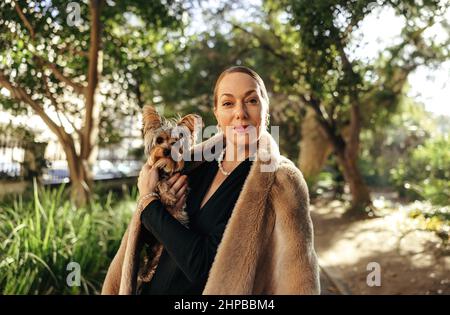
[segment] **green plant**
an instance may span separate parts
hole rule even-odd
[[[414,198],[425,199],[436,205],[449,205],[450,199],[450,152],[448,149],[450,146],[450,138],[442,136],[434,139],[430,139],[412,151],[409,157],[400,161],[397,167],[391,170],[391,176],[394,182],[402,194],[408,197]]]
[[[442,240],[444,244],[448,244],[450,231],[450,207],[438,207],[434,206],[429,203],[419,203],[415,202],[409,212],[408,216],[418,221],[420,227],[426,230],[435,232]]]
[[[77,208],[69,201],[68,195],[63,184],[57,189],[40,189],[34,182],[34,192],[32,200],[26,201],[20,196],[12,204],[0,206],[0,294],[94,294],[99,292],[108,267],[118,247],[127,223],[134,208],[136,191],[118,201],[111,192],[104,196],[96,196],[87,207]],[[65,280],[71,271],[66,269],[69,262],[76,262],[80,265],[81,277],[81,286],[70,287]]]

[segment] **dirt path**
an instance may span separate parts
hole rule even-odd
[[[322,202],[314,202],[311,208],[311,212],[314,224],[315,234],[315,245],[321,266],[326,270],[344,293],[357,294],[450,294],[450,257],[448,249],[443,249],[441,240],[433,232],[423,231],[414,231],[411,219],[405,216],[403,211],[392,211],[380,218],[360,220],[350,219],[342,215],[344,211],[343,205],[340,201]],[[367,277],[372,270],[367,271],[367,265],[371,262],[378,263],[381,268],[381,285],[370,287],[367,283]],[[332,294],[336,287],[328,282],[324,276],[323,282],[326,294]]]

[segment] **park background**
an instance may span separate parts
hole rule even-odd
[[[215,124],[212,109],[213,85],[220,72],[232,65],[244,65],[255,69],[265,81],[270,97],[270,125],[278,127],[281,152],[293,161],[303,173],[309,185],[316,246],[322,272],[323,293],[328,294],[450,294],[449,204],[450,149],[450,4],[443,0],[323,0],[181,1],[165,0],[143,1],[92,0],[62,1],[1,0],[0,9],[0,294],[98,294],[107,269],[136,204],[136,177],[145,158],[142,145],[140,109],[146,104],[153,104],[163,116],[170,117],[194,112],[202,116],[206,126]],[[77,262],[81,269],[80,286],[70,286],[67,282],[69,262]],[[369,262],[376,262],[381,268],[381,286],[368,286]]]

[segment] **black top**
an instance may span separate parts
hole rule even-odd
[[[237,166],[218,188],[200,210],[200,205],[218,170],[217,160],[204,162],[188,176],[188,183],[191,190],[187,198],[186,211],[189,216],[189,229],[184,226],[167,212],[159,200],[152,201],[143,211],[141,215],[141,221],[146,230],[150,231],[165,247],[154,275],[150,283],[144,283],[141,294],[201,294],[206,284],[207,278],[227,223],[249,172],[252,162],[248,158]]]

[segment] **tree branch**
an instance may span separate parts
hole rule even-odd
[[[52,132],[54,132],[61,141],[62,142],[66,142],[70,137],[63,128],[59,126],[48,116],[40,105],[28,95],[24,89],[20,87],[14,86],[10,83],[8,79],[4,74],[5,73],[0,72],[0,86],[2,86],[10,92],[13,99],[23,102],[29,105],[35,112],[44,122],[49,127]]]
[[[73,88],[76,93],[82,95],[85,93],[86,89],[87,88],[80,84],[75,82],[71,79],[64,75],[58,68],[56,64],[48,62],[48,61],[37,55],[34,55],[44,66],[51,70],[51,71],[55,76],[58,80]]]
[[[28,30],[33,41],[35,38],[35,32],[31,24],[26,17],[23,12],[21,7],[19,6],[18,2],[13,0],[15,9],[19,16],[19,17],[24,24],[25,26]]]
[[[92,148],[91,140],[92,132],[94,125],[94,116],[93,118],[95,103],[95,94],[98,83],[98,73],[100,42],[101,38],[100,13],[103,2],[102,0],[90,0],[89,5],[91,21],[90,34],[89,59],[88,70],[88,84],[85,95],[86,95],[86,100],[85,119],[83,129],[83,136],[81,139],[81,157],[86,160],[89,156]]]
[[[337,135],[335,127],[331,123],[327,121],[323,112],[320,105],[320,101],[311,96],[307,98],[304,94],[300,94],[300,98],[304,104],[308,106],[314,110],[316,114],[316,118],[328,136],[331,142],[335,148],[341,148],[341,149],[345,147],[345,142],[340,135]]]
[[[63,125],[60,115],[62,115],[66,121],[70,124],[79,137],[81,138],[81,134],[80,130],[76,128],[75,124],[71,121],[61,108],[59,103],[49,89],[48,78],[46,75],[44,75],[45,85],[46,94],[49,99],[55,108],[55,110],[56,114],[61,125],[62,127]]]
[[[348,148],[347,152],[353,155],[357,155],[358,154],[360,139],[361,123],[360,100],[356,86],[357,82],[353,82],[355,83],[350,87],[350,101],[351,105],[350,114],[350,128],[348,144]],[[337,43],[337,47],[343,63],[344,73],[348,76],[355,78],[357,75],[354,70],[352,65],[347,56],[341,43]],[[356,158],[352,156],[348,158]]]
[[[73,88],[76,93],[80,94],[84,94],[84,87],[80,84],[76,83],[72,80],[65,76],[63,74],[57,67],[56,65],[49,62],[45,60],[41,57],[35,54],[33,55],[47,66],[59,80],[65,83]],[[19,17],[29,32],[33,41],[34,41],[36,33],[35,33],[34,29],[31,24],[27,18],[24,14],[20,6],[17,1],[13,1],[16,12],[18,13]]]
[[[57,49],[59,53],[64,53],[68,52],[74,54],[72,55],[76,55],[87,58],[89,56],[88,52],[81,50],[77,50],[72,46],[66,43],[66,46],[63,48],[56,48],[56,51]]]
[[[281,53],[276,51],[270,44],[266,42],[266,40],[262,37],[233,22],[231,21],[227,21],[227,24],[228,23],[235,28],[240,30],[249,35],[256,38],[260,44],[262,48],[266,50],[276,57],[284,61],[289,60],[290,62],[292,58]]]

